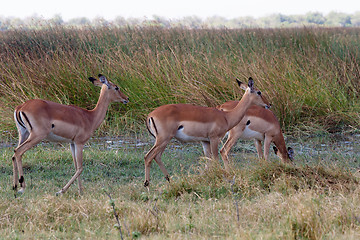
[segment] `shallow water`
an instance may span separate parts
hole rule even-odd
[[[334,134],[322,136],[298,137],[299,138],[290,137],[286,137],[287,146],[293,148],[297,156],[301,156],[305,158],[330,155],[338,155],[346,157],[360,158],[360,134],[354,134],[350,135]],[[103,147],[105,149],[136,149],[138,148],[147,151],[153,146],[155,139],[153,138],[142,139],[126,138],[119,139],[103,138],[93,139],[90,142],[91,146],[93,144]],[[198,151],[202,152],[202,148],[200,143],[189,143],[185,144],[173,139],[167,147],[166,151],[177,151],[187,149],[192,150],[195,146]],[[253,141],[238,141],[232,150],[232,155],[235,155],[239,152],[256,153],[256,149]],[[224,144],[226,138],[223,141]]]
[[[291,139],[289,145],[290,143],[293,148],[297,149],[298,154],[302,154],[317,155],[331,153],[337,153],[343,155],[353,155],[360,156],[360,134],[348,135],[333,134],[328,136],[322,137],[313,137],[305,138],[304,140],[298,139],[297,140]]]
[[[360,134],[350,134],[346,135],[338,134],[325,134],[327,135],[311,137],[311,136],[294,138],[289,136],[285,137],[287,145],[294,149],[296,155],[300,155],[313,156],[327,154],[337,154],[358,157],[360,156]],[[92,138],[86,146],[89,147],[94,145],[104,149],[112,150],[113,149],[117,150],[122,149],[139,149],[148,150],[153,146],[155,139],[150,137],[145,139],[126,137],[111,138],[109,137],[103,137],[101,138]],[[252,141],[240,141],[233,147],[232,151],[249,152],[256,152],[255,146]],[[199,145],[201,148],[201,143],[190,144],[192,143],[184,144],[176,140],[172,140],[166,149],[178,150],[186,148],[192,145]],[[0,142],[0,148],[15,148],[17,144],[17,141],[7,142]],[[39,145],[48,146],[53,146],[53,143],[43,142]],[[68,146],[68,144],[55,143],[55,145],[64,146]],[[225,142],[226,138],[222,141]]]

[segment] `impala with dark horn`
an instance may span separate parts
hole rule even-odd
[[[245,90],[245,94],[234,109],[228,112],[221,111],[215,108],[209,107],[196,106],[188,104],[172,104],[160,106],[149,114],[146,121],[147,128],[156,139],[155,144],[145,156],[145,178],[144,187],[148,186],[150,178],[150,166],[153,159],[156,161],[168,181],[169,181],[169,175],[161,160],[161,155],[172,138],[185,142],[200,142],[202,143],[205,156],[211,158],[218,160],[218,146],[225,133],[235,126],[240,122],[248,108],[253,105],[258,105],[264,107],[270,106],[268,102],[262,95],[261,92],[255,89],[253,79],[249,77],[248,85],[244,84],[237,80],[240,87]],[[224,163],[225,169],[229,169],[228,163],[227,159],[223,159]]]
[[[119,90],[119,87],[107,80],[105,76],[99,74],[99,80],[92,77],[88,79],[96,86],[102,87],[96,107],[92,110],[88,110],[74,106],[61,104],[45,100],[36,99],[30,100],[16,107],[14,113],[14,117],[19,134],[19,142],[14,151],[15,152],[12,158],[13,164],[13,188],[16,193],[19,183],[20,187],[19,193],[25,192],[25,182],[22,164],[22,155],[28,150],[43,140],[58,142],[66,142],[70,143],[70,147],[76,172],[65,186],[55,194],[63,194],[75,180],[78,180],[79,193],[83,194],[83,188],[81,183],[80,176],[83,170],[83,149],[85,144],[103,121],[105,117],[108,107],[111,102],[121,102],[125,104],[129,101],[127,96]]]
[[[275,144],[274,149],[276,155],[284,162],[288,163],[293,160],[294,152],[291,147],[287,148],[285,142],[281,129],[280,124],[273,112],[267,109],[257,106],[251,106],[246,112],[242,120],[233,128],[229,132],[227,140],[220,152],[223,159],[227,159],[229,152],[239,138],[241,139],[248,140],[254,139],[259,159],[260,158],[268,159],[270,146],[272,142]],[[239,101],[229,101],[217,107],[217,108],[223,111],[232,111],[237,105]],[[262,153],[262,140],[264,143],[264,149]]]

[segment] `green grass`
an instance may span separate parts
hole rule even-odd
[[[23,159],[27,188],[25,194],[15,197],[12,188],[12,148],[0,148],[0,199],[0,238],[19,239],[79,238],[94,239],[119,239],[119,233],[109,199],[104,190],[111,194],[115,205],[116,212],[119,216],[124,237],[130,239],[140,237],[152,239],[185,239],[189,238],[204,239],[214,238],[229,239],[335,239],[343,238],[356,239],[360,233],[359,175],[357,171],[360,161],[358,146],[354,143],[351,147],[352,155],[347,152],[348,146],[346,142],[341,145],[319,148],[325,140],[331,145],[331,137],[307,140],[295,139],[287,144],[294,147],[296,154],[295,165],[284,165],[272,154],[268,163],[255,158],[255,148],[251,142],[242,142],[236,145],[231,155],[233,169],[226,173],[222,168],[222,163],[215,163],[203,158],[200,144],[186,145],[171,144],[164,153],[163,161],[171,176],[171,184],[167,183],[156,163],[152,164],[150,189],[143,188],[144,172],[143,157],[152,144],[136,147],[129,143],[118,146],[103,139],[93,141],[84,149],[84,170],[81,176],[85,190],[83,197],[78,195],[77,185],[73,184],[66,193],[58,197],[54,195],[70,178],[74,171],[69,147],[49,144],[43,144],[27,152]],[[149,139],[140,139],[150,143]],[[310,145],[313,151],[307,150]],[[205,170],[206,163],[210,168]]]
[[[360,30],[356,28],[316,28],[227,30],[209,29],[190,30],[177,28],[168,29],[151,27],[141,28],[101,28],[73,29],[58,27],[45,30],[21,30],[5,31],[0,33],[0,100],[2,104],[0,110],[2,116],[0,124],[3,135],[15,135],[12,113],[15,106],[31,98],[43,98],[66,104],[72,104],[87,108],[95,107],[99,90],[90,84],[86,78],[102,73],[119,85],[130,98],[130,104],[124,106],[120,104],[113,104],[110,108],[106,121],[98,132],[99,135],[118,134],[125,129],[135,132],[144,129],[143,121],[150,111],[163,104],[184,102],[210,106],[215,106],[229,100],[239,99],[242,93],[236,86],[234,79],[238,77],[245,82],[251,75],[255,80],[255,85],[266,94],[273,104],[273,109],[284,128],[288,130],[305,126],[320,127],[326,130],[337,131],[344,126],[359,127],[359,117],[360,105],[357,97],[360,89],[359,78],[359,42]]]

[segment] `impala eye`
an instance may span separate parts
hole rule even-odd
[[[115,89],[117,91],[120,89],[116,86]]]
[[[257,94],[260,95],[261,95],[261,91],[258,91]]]

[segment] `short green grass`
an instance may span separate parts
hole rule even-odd
[[[257,160],[252,142],[242,142],[237,144],[231,155],[233,169],[226,173],[222,168],[222,163],[215,163],[208,159],[202,158],[202,149],[200,144],[182,145],[175,142],[168,146],[163,156],[164,163],[171,175],[171,184],[167,183],[156,163],[152,163],[151,176],[151,184],[149,189],[143,187],[144,173],[143,156],[150,148],[153,140],[147,138],[140,141],[149,144],[136,147],[131,142],[117,146],[107,140],[102,139],[90,142],[84,150],[84,171],[81,175],[85,189],[84,195],[79,196],[76,184],[72,185],[66,193],[56,198],[55,193],[69,180],[74,171],[73,164],[68,146],[44,144],[32,149],[25,154],[23,160],[27,185],[26,193],[15,197],[12,188],[12,167],[11,158],[13,147],[0,148],[0,199],[0,238],[19,239],[119,239],[120,235],[111,205],[105,191],[111,195],[116,211],[119,216],[122,233],[125,239],[147,238],[152,239],[207,239],[211,238],[230,239],[357,239],[360,234],[360,194],[358,169],[360,162],[358,147],[355,143],[350,146],[351,155],[346,151],[350,148],[347,143],[330,147],[332,136],[313,139],[293,139],[288,145],[294,147],[296,154],[295,165],[283,165],[272,153],[270,162]],[[327,140],[329,146],[320,145]]]

